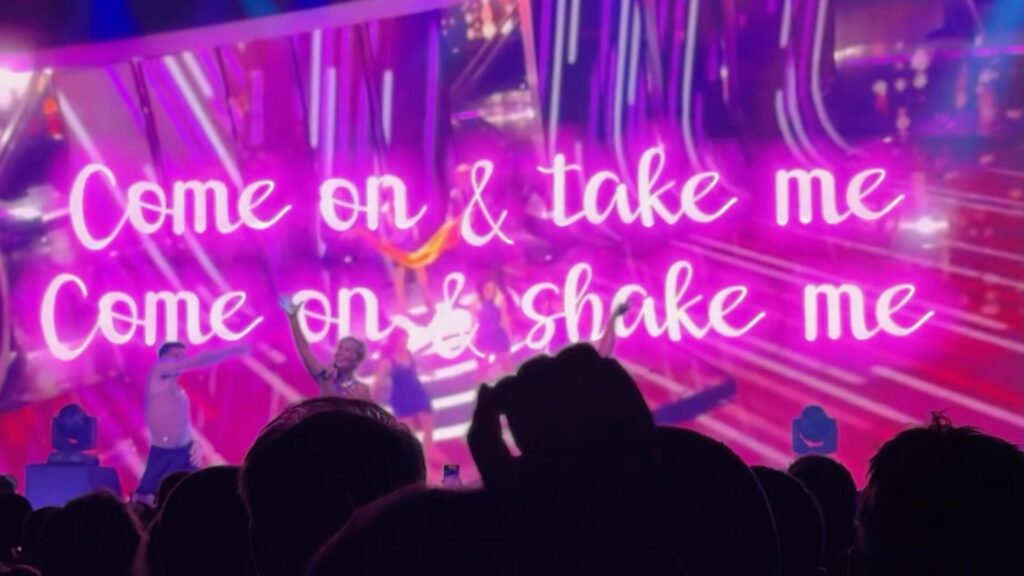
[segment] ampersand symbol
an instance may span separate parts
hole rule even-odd
[[[504,209],[495,221],[483,200],[482,195],[493,173],[494,167],[492,162],[487,160],[480,160],[473,165],[471,172],[471,183],[473,190],[473,195],[468,204],[466,214],[461,223],[461,235],[469,244],[479,247],[488,243],[496,236],[508,245],[514,245],[513,241],[501,231],[501,227],[509,214]],[[478,210],[480,214],[490,227],[490,231],[483,235],[477,234],[472,225],[474,207]]]

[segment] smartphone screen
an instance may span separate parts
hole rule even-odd
[[[461,486],[460,473],[460,466],[456,464],[447,464],[443,466],[443,473],[442,484],[445,486]]]

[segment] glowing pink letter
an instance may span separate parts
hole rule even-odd
[[[95,323],[78,348],[72,348],[65,345],[58,335],[56,324],[57,319],[56,304],[57,297],[63,286],[70,283],[76,285],[82,296],[88,296],[88,291],[83,281],[73,274],[64,273],[59,275],[50,282],[44,293],[41,305],[40,317],[43,336],[48,348],[55,358],[64,361],[70,361],[80,356],[93,340],[98,329]]]
[[[710,327],[718,334],[731,338],[737,338],[747,333],[765,317],[766,313],[762,311],[756,314],[754,318],[738,329],[728,323],[726,316],[732,312],[741,304],[748,294],[748,289],[743,286],[731,286],[716,293],[711,300],[708,314]]]
[[[493,173],[493,163],[488,160],[481,160],[473,165],[471,172],[471,183],[474,190],[461,223],[461,235],[470,245],[478,247],[486,244],[496,236],[506,244],[511,245],[515,242],[502,232],[501,226],[507,218],[508,212],[503,210],[495,221],[483,200],[483,193]],[[489,225],[490,231],[482,235],[477,234],[472,225],[472,216],[477,211]]]
[[[823,169],[815,169],[808,171],[801,169],[794,170],[779,170],[776,175],[775,189],[776,211],[776,221],[781,226],[787,225],[790,217],[790,200],[791,184],[795,179],[797,187],[797,200],[799,211],[799,221],[803,224],[810,224],[813,220],[814,200],[813,202],[814,182],[818,183],[820,192],[823,216],[826,222],[830,224],[836,224],[845,220],[847,216],[839,213],[837,206],[835,176],[830,172]]]
[[[859,218],[870,221],[878,220],[890,212],[905,199],[905,195],[901,194],[887,205],[880,211],[874,211],[864,205],[862,200],[878,188],[886,176],[886,172],[881,169],[864,170],[854,176],[848,184],[846,197],[852,213]]]
[[[195,180],[189,181],[178,181],[174,183],[172,193],[174,209],[173,218],[173,232],[178,235],[183,235],[187,228],[187,199],[191,196],[193,208],[193,230],[200,235],[208,229],[207,207],[208,203],[207,193],[212,192],[214,203],[214,211],[217,229],[222,233],[232,232],[240,228],[241,223],[231,223],[228,212],[228,193],[227,186],[222,182],[214,180],[203,182]]]
[[[561,154],[556,154],[553,160],[553,166],[549,168],[538,167],[539,172],[552,175],[553,212],[553,220],[556,225],[562,227],[570,226],[584,217],[582,213],[575,214],[570,216],[566,214],[567,209],[566,202],[566,175],[568,171],[583,171],[579,165],[567,165],[565,156]]]
[[[935,315],[935,311],[929,311],[908,328],[901,326],[891,317],[893,313],[897,312],[907,304],[916,292],[916,288],[909,284],[902,284],[890,288],[883,292],[876,304],[876,317],[882,330],[889,334],[896,336],[906,336],[916,331]],[[899,296],[900,300],[893,305],[893,300]]]
[[[267,230],[286,215],[293,208],[290,203],[276,213],[270,220],[262,220],[253,212],[268,198],[275,188],[275,183],[271,180],[260,180],[249,184],[242,190],[238,205],[240,220],[248,227],[257,230]]]
[[[93,163],[84,167],[78,174],[72,186],[69,196],[69,209],[72,226],[76,236],[84,247],[90,250],[97,251],[102,250],[110,244],[123,227],[128,218],[123,214],[109,236],[101,238],[96,238],[90,233],[85,212],[85,189],[90,177],[95,173],[99,173],[106,177],[109,186],[116,186],[116,179],[112,171],[101,164]]]
[[[248,296],[242,291],[233,291],[219,296],[212,305],[210,316],[210,325],[212,330],[219,338],[229,341],[237,341],[245,337],[263,321],[262,316],[256,318],[238,333],[226,325],[225,321],[241,310]]]

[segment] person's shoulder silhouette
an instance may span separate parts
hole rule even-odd
[[[858,513],[859,536],[852,563],[855,574],[867,576],[900,576],[908,574],[927,574],[933,576],[992,576],[1024,573],[1024,463],[1024,454],[1014,445],[971,428],[953,426],[948,419],[936,415],[930,425],[905,431],[885,443],[871,461],[868,480]]]

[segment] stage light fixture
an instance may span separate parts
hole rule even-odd
[[[97,431],[97,423],[95,417],[88,416],[78,404],[71,404],[62,408],[52,422],[52,441],[53,449],[57,452],[50,457],[51,464],[56,456],[60,455],[60,459],[66,461],[70,460],[83,461],[89,459],[84,453],[95,448]]]

